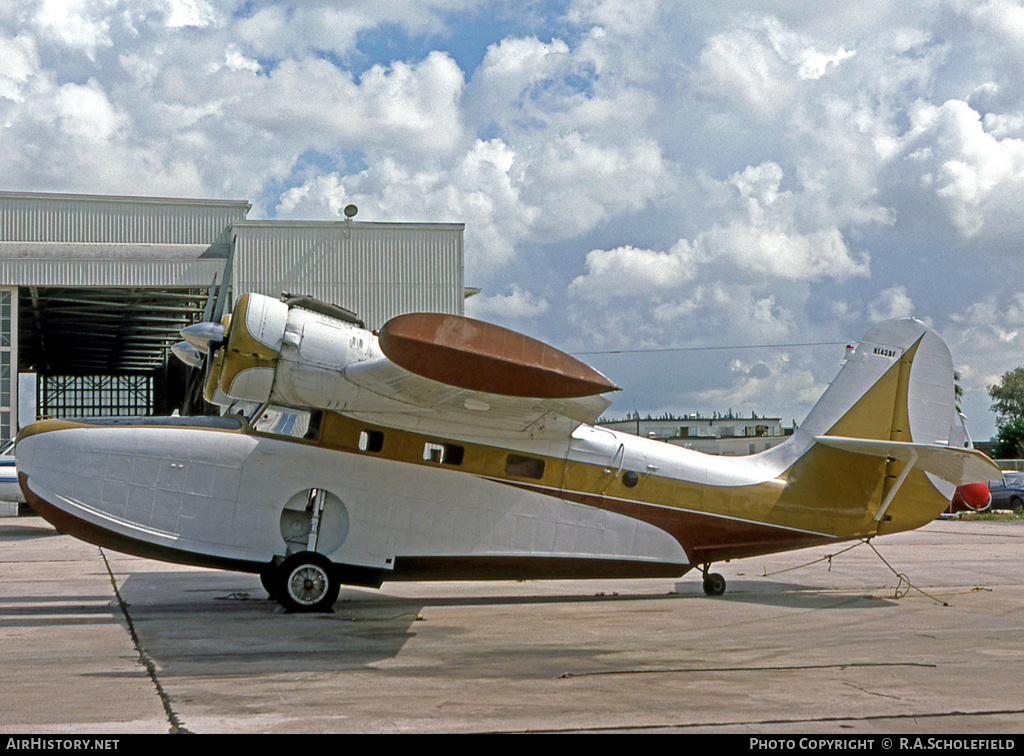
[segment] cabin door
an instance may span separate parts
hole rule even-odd
[[[602,428],[580,425],[572,435],[568,449],[563,486],[564,491],[604,496],[613,488],[613,484],[628,479],[623,477],[626,473],[644,469],[644,461],[635,444],[627,444],[622,437]]]

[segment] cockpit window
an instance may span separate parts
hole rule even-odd
[[[255,423],[258,414],[263,407],[263,403],[257,402],[239,400],[231,404],[224,413],[226,415],[239,415],[245,418],[248,423]]]
[[[260,414],[252,426],[256,432],[265,433],[303,439],[317,439],[319,435],[321,415],[320,411],[313,411],[273,405],[268,405]]]

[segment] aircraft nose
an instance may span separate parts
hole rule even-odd
[[[37,437],[42,434],[71,427],[67,421],[52,419],[46,419],[31,423],[20,430],[17,436],[14,452],[18,469],[25,472],[31,465],[34,452],[39,448],[39,441]]]
[[[158,542],[164,547],[198,542],[212,533],[222,547],[236,527],[234,508],[242,467],[256,442],[248,435],[224,431],[237,430],[234,421],[217,418],[169,418],[154,422],[152,418],[99,418],[93,419],[44,421],[25,427],[16,447],[21,486],[32,509],[63,531],[95,543],[101,542],[126,551],[125,541]]]
[[[48,419],[34,422],[24,427],[18,434],[15,447],[16,464],[21,476],[31,478],[51,472],[59,474],[75,469],[77,461],[78,444],[72,442],[72,435],[68,431],[78,425],[74,422],[56,419]]]
[[[60,434],[56,432],[69,428],[73,424],[62,420],[49,419],[34,422],[22,428],[16,439],[15,455],[19,484],[27,502],[34,511],[60,528],[55,517],[57,513],[53,506],[30,487],[29,480],[47,477],[47,468],[53,468],[59,472],[61,467],[66,468],[69,463],[74,467],[75,461],[60,450],[50,454],[49,448]]]

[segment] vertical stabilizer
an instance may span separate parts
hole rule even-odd
[[[954,378],[951,354],[942,339],[924,323],[913,319],[886,321],[871,330],[847,359],[833,382],[789,441],[762,454],[762,461],[770,463],[787,482],[784,500],[795,508],[807,506],[830,512],[830,531],[835,533],[861,536],[915,528],[930,521],[946,507],[956,485],[981,480],[998,468],[982,454],[972,449],[954,400]]]
[[[797,430],[790,442],[765,453],[786,466],[807,450],[818,436],[837,436],[865,439],[948,445],[952,433],[960,442],[963,431],[954,403],[953,364],[949,350],[941,338],[923,322],[913,319],[889,320],[874,327],[847,358],[837,376]]]

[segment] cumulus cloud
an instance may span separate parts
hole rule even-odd
[[[532,37],[505,39],[489,47],[482,62],[473,75],[467,109],[479,129],[494,125],[506,131],[532,118],[544,117],[543,109],[532,100],[542,96],[545,83],[549,86],[556,75],[563,75],[571,63],[568,44],[558,38],[546,43]]]
[[[620,312],[611,321],[603,315],[587,322],[602,324],[592,330],[592,337],[607,340],[610,333],[622,339],[641,337],[655,344],[667,334],[702,341],[709,333],[726,334],[733,342],[776,343],[799,330],[799,309],[809,296],[810,286],[823,279],[840,283],[869,276],[870,270],[867,253],[852,254],[838,228],[802,228],[798,210],[800,198],[782,187],[784,173],[778,164],[767,163],[746,168],[720,183],[722,200],[716,220],[692,240],[681,239],[665,252],[628,246],[589,251],[585,259],[586,271],[573,279],[568,291],[575,299],[622,307],[628,303],[632,317],[626,329]]]
[[[1024,353],[1024,293],[1015,293],[1005,298],[989,297],[982,301],[971,304],[964,311],[953,314],[944,333],[952,348],[962,359],[961,373],[965,388],[977,391],[983,391],[996,382],[1003,373],[1018,366]]]
[[[0,0],[0,119],[5,145],[0,161],[7,189],[243,198],[254,202],[253,217],[337,218],[347,203],[359,204],[361,220],[465,222],[466,282],[485,289],[469,309],[501,320],[527,320],[554,343],[596,348],[639,344],[653,348],[856,338],[878,319],[914,313],[936,324],[949,339],[969,391],[983,399],[983,383],[1024,358],[1016,266],[1024,227],[1024,22],[1020,4],[1008,0],[774,4],[748,0],[713,8],[652,0],[582,0],[512,7],[484,0],[216,3],[205,0]],[[776,401],[804,400],[832,376],[833,358],[789,353],[788,361],[704,359],[695,370],[653,370],[634,360],[648,406],[664,408],[676,399],[729,406],[721,386],[770,413]]]
[[[288,190],[282,195],[275,213],[281,218],[341,218],[343,209],[349,203],[358,204],[361,220],[390,220],[396,218],[421,222],[466,223],[465,238],[468,280],[485,274],[513,258],[516,243],[525,237],[536,211],[521,201],[519,187],[514,174],[514,154],[501,140],[477,141],[454,165],[430,165],[414,170],[401,160],[388,157],[357,173],[317,175]]]
[[[951,222],[963,237],[972,237],[982,231],[986,223],[1001,222],[1014,215],[1012,195],[1019,195],[1024,185],[1024,140],[1008,136],[1000,138],[986,131],[979,113],[962,100],[950,100],[940,105],[919,103],[912,113],[912,127],[908,135],[908,161],[918,166],[920,186],[926,191],[932,192],[944,208]]]
[[[105,15],[110,9],[96,6],[86,0],[43,0],[36,8],[33,22],[44,36],[52,38],[67,48],[82,52],[93,61],[99,48],[111,47],[113,43],[110,37],[110,21]]]
[[[267,2],[263,4],[235,1],[233,30],[242,41],[259,56],[275,60],[291,58],[315,57],[318,53],[327,52],[335,56],[348,56],[356,52],[360,35],[382,30],[388,32],[395,30],[412,35],[447,33],[447,18],[451,15],[469,15],[481,4],[480,0],[351,0],[341,3],[331,0],[305,0],[300,3]],[[173,2],[187,4],[184,0],[173,0]]]
[[[700,69],[698,78],[702,92],[707,96],[727,100],[740,106],[749,114],[761,118],[775,117],[786,109],[796,93],[793,71],[779,53],[758,34],[748,29],[737,29],[715,35],[706,44],[699,58]]]
[[[518,320],[526,318],[535,318],[548,312],[549,304],[546,299],[523,290],[517,285],[511,285],[507,294],[493,294],[479,293],[467,300],[466,313],[472,317],[485,319],[494,318],[505,320]]]
[[[914,315],[914,304],[908,294],[905,286],[899,285],[884,290],[871,302],[868,308],[868,318],[873,323],[879,323],[889,319],[910,317]]]
[[[766,400],[771,400],[774,414],[787,420],[801,421],[806,412],[805,407],[813,405],[825,390],[826,384],[815,378],[814,373],[805,366],[793,365],[789,354],[779,354],[754,364],[738,359],[730,361],[729,369],[732,379],[725,385],[696,392],[690,398],[692,405],[704,407],[731,408],[740,413],[764,412],[756,408],[765,406]]]
[[[25,34],[21,34],[14,38],[0,37],[0,98],[16,102],[23,101],[23,91],[32,76],[37,74],[39,67],[39,59],[33,39]]]
[[[692,250],[687,242],[681,241],[669,252],[660,252],[627,246],[608,250],[593,250],[586,255],[587,274],[575,278],[570,286],[570,292],[581,297],[598,301],[607,301],[614,298],[625,297],[634,299],[639,296],[649,297],[656,292],[676,289],[692,280],[695,276]]]

